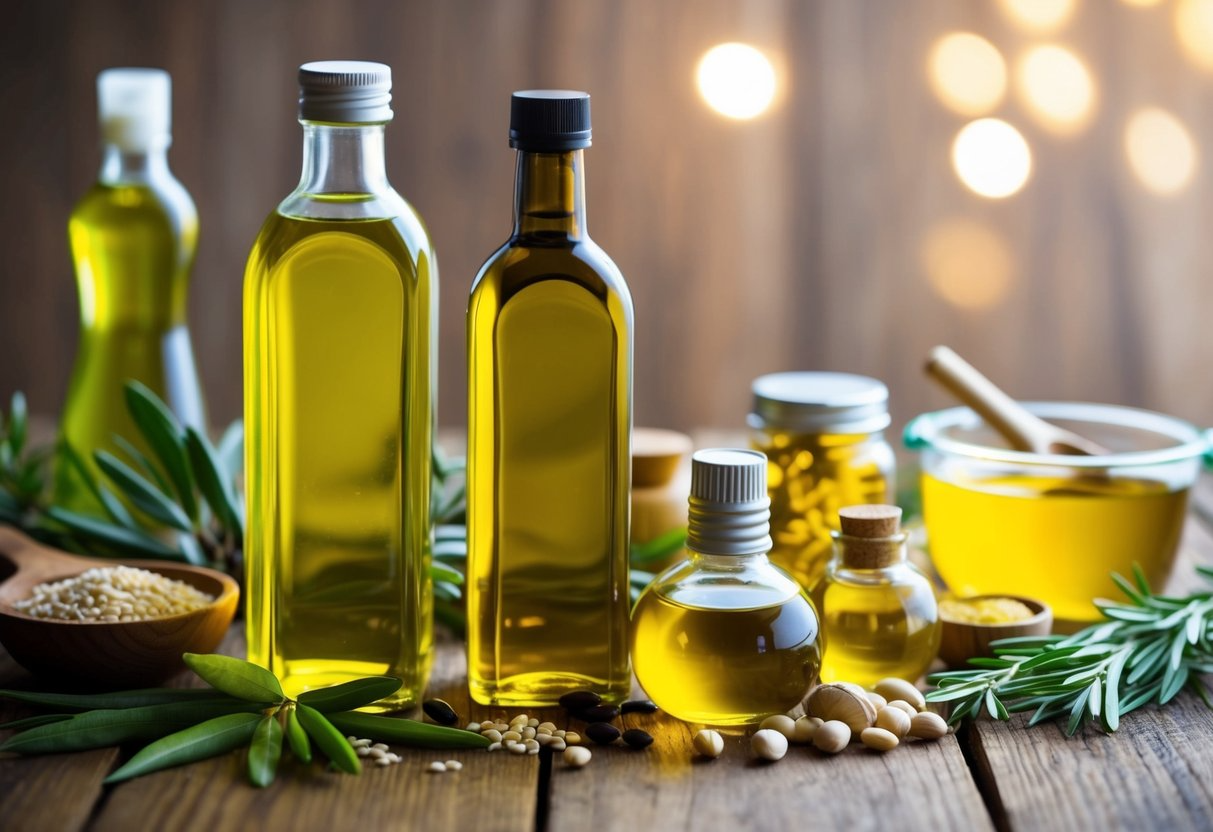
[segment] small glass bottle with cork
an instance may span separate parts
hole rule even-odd
[[[821,670],[822,682],[851,682],[870,687],[883,678],[896,677],[913,682],[925,673],[938,652],[941,628],[935,593],[929,579],[905,558],[907,534],[900,531],[901,508],[887,505],[860,505],[841,508],[838,512],[841,530],[834,533],[835,554],[811,594],[822,623],[826,648]]]
[[[817,678],[821,652],[818,618],[803,589],[789,575],[769,562],[769,499],[766,493],[766,457],[749,450],[707,449],[693,454],[687,547],[691,557],[660,574],[638,600],[632,618],[634,672],[650,698],[670,715],[688,722],[716,725],[746,725],[797,706]]]

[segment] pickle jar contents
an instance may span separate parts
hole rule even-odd
[[[754,399],[753,412],[748,416],[752,447],[765,453],[769,459],[768,484],[771,508],[772,561],[787,569],[808,589],[823,574],[832,547],[831,532],[838,530],[837,511],[845,505],[885,503],[891,499],[894,480],[894,453],[882,434],[889,422],[887,386],[875,379],[851,374],[816,372],[790,372],[765,375],[755,380],[752,387]]]
[[[720,725],[753,724],[772,713],[783,713],[798,705],[817,678],[821,654],[818,617],[799,583],[769,562],[769,502],[765,487],[766,459],[760,452],[712,448],[693,454],[687,549],[690,558],[660,574],[637,602],[632,619],[632,661],[638,680],[658,707],[683,721]]]
[[[840,509],[841,531],[835,533],[835,555],[811,594],[821,618],[826,648],[821,670],[822,682],[848,681],[869,687],[888,676],[913,681],[925,673],[938,651],[941,629],[935,593],[928,579],[906,560],[906,534],[899,532],[900,509],[894,506],[862,505]]]

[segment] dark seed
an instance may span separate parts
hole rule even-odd
[[[595,722],[588,725],[585,730],[585,734],[596,743],[602,745],[608,745],[612,743],[621,736],[620,730],[616,727],[608,723],[602,722]]]
[[[568,692],[559,698],[559,703],[562,708],[572,711],[578,711],[595,707],[601,704],[602,698],[599,694],[588,690]]]
[[[659,709],[657,705],[651,700],[630,700],[621,704],[621,714],[628,714],[635,713],[644,714],[649,714],[656,713]]]
[[[424,702],[422,706],[424,713],[428,716],[436,723],[440,725],[447,726],[453,725],[459,722],[459,717],[450,704],[443,700],[439,699],[431,699]]]
[[[652,744],[654,740],[650,734],[640,729],[630,729],[622,733],[622,737],[625,743],[635,749],[642,749],[646,748]]]
[[[578,711],[573,711],[570,715],[577,719],[587,722],[609,722],[620,716],[620,710],[617,706],[607,705],[603,704],[596,707],[583,709]]]

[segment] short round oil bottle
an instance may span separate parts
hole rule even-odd
[[[687,549],[691,557],[660,574],[639,599],[632,616],[632,658],[635,674],[650,698],[670,715],[689,722],[719,725],[746,725],[795,707],[816,681],[821,661],[820,628],[814,608],[797,582],[767,559],[771,546],[765,455],[756,451],[710,448],[693,454]]]
[[[941,626],[935,594],[929,580],[906,559],[906,534],[899,531],[901,509],[885,505],[859,505],[840,509],[841,532],[834,532],[835,554],[811,595],[822,620],[826,648],[821,670],[822,682],[851,682],[870,687],[887,676],[914,681],[927,671],[938,650]]]

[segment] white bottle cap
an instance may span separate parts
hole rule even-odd
[[[692,458],[692,480],[688,512],[688,549],[706,555],[741,555],[766,553],[773,547],[769,533],[769,501],[767,487],[767,457],[759,452],[741,449],[717,448],[697,451]]]
[[[391,99],[391,69],[386,64],[363,61],[337,60],[304,63],[299,70],[299,119],[306,121],[365,124],[386,122],[392,120]]]
[[[138,153],[167,147],[171,140],[171,78],[165,70],[151,68],[111,68],[101,72],[97,79],[99,119],[103,143],[115,145],[124,152]]]

